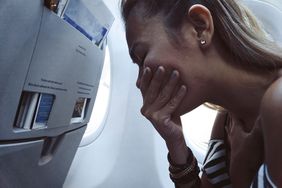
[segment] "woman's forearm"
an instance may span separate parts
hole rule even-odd
[[[176,141],[172,142],[166,142],[167,147],[173,164],[182,165],[182,164],[186,164],[187,160],[187,159],[189,156],[189,154],[187,150],[187,146],[184,137],[182,138],[184,139],[180,139]]]

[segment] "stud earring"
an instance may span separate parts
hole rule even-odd
[[[206,44],[206,40],[202,40],[200,41],[201,45],[205,45]]]

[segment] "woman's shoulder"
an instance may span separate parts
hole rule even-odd
[[[282,77],[280,77],[269,87],[263,97],[261,105],[260,118],[261,125],[263,132],[265,161],[270,170],[269,172],[271,176],[273,181],[277,184],[278,187],[282,187],[282,175],[281,171],[282,167],[282,153],[281,146],[282,124]]]
[[[265,120],[270,123],[269,121],[279,120],[282,128],[282,123],[281,125],[282,119],[282,76],[281,76],[272,83],[265,93],[262,99],[260,112],[261,118]]]

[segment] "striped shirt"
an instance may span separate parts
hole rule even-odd
[[[259,170],[253,181],[252,186],[251,184],[251,188],[275,188],[277,187],[272,181],[269,175],[268,170],[266,165],[262,165]]]
[[[229,188],[231,187],[231,183],[230,178],[228,172],[226,152],[226,148],[223,140],[210,140],[208,147],[208,151],[206,157],[205,157],[202,170],[206,173],[207,177],[211,184],[212,184],[216,187]]]
[[[206,174],[209,181],[209,182],[217,188],[231,188],[231,182],[229,174],[229,169],[227,163],[227,157],[226,146],[224,142],[224,140],[220,140],[214,139],[210,141],[208,147],[208,151],[204,160],[203,165],[202,171]],[[267,166],[263,164],[256,176],[251,186],[251,188],[276,188],[275,184],[272,182],[268,172]]]

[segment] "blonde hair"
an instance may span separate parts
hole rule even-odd
[[[222,44],[229,50],[230,54],[234,56],[238,63],[245,63],[241,66],[246,66],[266,70],[273,70],[282,67],[282,61],[281,48],[275,43],[267,37],[263,29],[251,12],[238,0],[162,0],[122,0],[121,2],[122,14],[126,25],[129,14],[133,8],[140,7],[140,6],[145,9],[144,13],[148,17],[158,14],[162,14],[167,27],[172,28],[179,28],[185,16],[187,10],[194,4],[201,4],[207,7],[210,11],[214,19],[215,31]]]
[[[177,36],[174,31],[177,31],[180,27],[186,15],[188,9],[195,4],[201,4],[205,6],[210,10],[214,22],[215,34],[221,45],[228,51],[235,61],[236,65],[249,70],[274,72],[275,71],[282,67],[282,49],[273,41],[269,38],[259,22],[257,20],[250,10],[243,5],[239,0],[122,0],[121,5],[123,18],[126,26],[130,12],[135,8],[141,8],[143,11],[145,19],[156,15],[161,15],[165,24],[169,31],[171,30],[172,36]],[[221,109],[223,108],[210,104],[206,105],[215,109]]]
[[[245,63],[240,66],[247,66],[253,68],[264,70],[276,70],[282,66],[282,61],[281,48],[268,37],[267,37],[266,33],[251,12],[238,1],[232,0],[214,0],[212,1],[206,0],[212,8],[211,9],[213,16],[215,25],[218,35],[223,42],[223,43],[229,50],[234,57],[238,59],[237,63]]]

